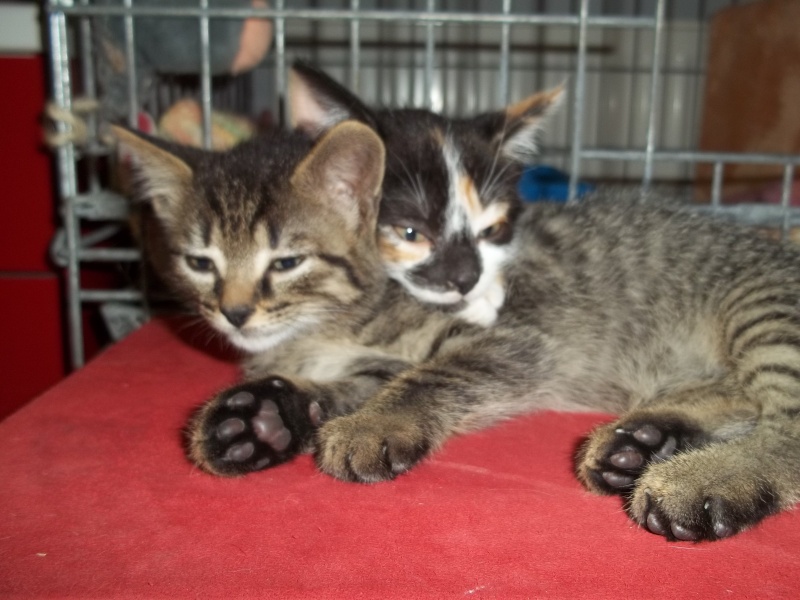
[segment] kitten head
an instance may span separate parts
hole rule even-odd
[[[260,353],[308,330],[343,321],[384,284],[374,236],[385,152],[379,138],[370,128],[352,121],[335,126],[314,145],[305,135],[276,132],[223,153],[199,151],[167,144],[120,128],[113,128],[122,147],[134,158],[137,196],[151,207],[144,252],[175,294],[236,346],[247,351]]]
[[[402,283],[417,298],[427,302],[462,305],[482,300],[490,293],[496,295],[502,265],[509,256],[514,221],[520,204],[516,188],[523,165],[535,152],[536,137],[546,117],[554,111],[563,97],[563,87],[534,95],[503,110],[465,119],[450,119],[426,110],[372,110],[346,89],[323,73],[303,63],[295,63],[290,74],[289,97],[292,125],[315,137],[344,119],[357,119],[376,130],[386,145],[386,172],[379,214],[378,241],[384,264],[390,276]]]

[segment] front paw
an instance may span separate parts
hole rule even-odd
[[[416,417],[399,414],[384,414],[361,411],[354,414],[333,419],[321,427],[317,434],[317,446],[316,459],[320,470],[341,480],[370,483],[391,479],[408,470],[428,454],[433,445],[430,434]]]
[[[729,463],[708,452],[701,450],[684,454],[666,463],[652,465],[640,478],[627,506],[627,510],[632,519],[652,533],[663,536],[671,541],[679,540],[688,541],[717,540],[729,537],[751,526],[780,509],[780,501],[774,487],[757,472],[751,472],[741,464]]]
[[[210,473],[222,476],[235,476],[268,468],[285,462],[306,449],[320,420],[319,406],[284,378],[273,377],[257,382],[242,384],[224,392],[203,406],[189,424],[189,454],[196,464]]]

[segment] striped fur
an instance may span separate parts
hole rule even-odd
[[[320,173],[336,153],[320,152],[320,144],[340,150],[365,145],[345,167],[379,178],[380,165],[366,158],[376,152],[376,139],[365,127],[341,124],[284,170],[265,159],[264,182],[231,168],[214,171],[227,195],[210,233],[234,273],[245,256],[268,252],[261,265],[287,253],[313,256],[306,273],[292,284],[270,280],[269,292],[256,293],[258,311],[277,306],[288,335],[269,352],[255,352],[247,362],[245,381],[205,403],[190,424],[192,459],[205,470],[220,475],[240,475],[288,461],[299,452],[313,448],[320,470],[347,481],[373,482],[392,478],[412,467],[454,435],[482,428],[507,417],[542,409],[619,412],[619,420],[592,433],[576,458],[577,477],[593,492],[625,495],[627,511],[638,524],[669,539],[715,540],[738,533],[772,513],[793,506],[800,496],[800,252],[730,224],[711,220],[663,204],[612,194],[572,206],[539,204],[526,208],[516,225],[512,262],[506,265],[507,297],[496,323],[489,329],[470,324],[435,306],[419,303],[404,287],[384,276],[375,238],[353,221],[354,209],[324,200],[341,194],[358,199],[358,214],[367,228],[377,226],[369,192],[355,192],[323,177],[298,177],[311,162]],[[173,248],[203,229],[189,213],[204,214],[205,193],[173,195],[199,205],[185,214],[184,231],[170,230]],[[237,218],[256,197],[258,219]],[[212,164],[242,161],[240,154],[214,155]],[[274,142],[270,150],[287,157],[288,138]],[[191,284],[169,272],[182,296]],[[316,318],[321,319],[301,332],[295,325]],[[343,126],[346,144],[335,144]],[[328,310],[320,317],[319,302],[327,302]],[[268,235],[252,235],[263,224]]]

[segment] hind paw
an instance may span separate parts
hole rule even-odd
[[[639,479],[627,505],[627,511],[633,520],[652,533],[663,536],[671,541],[692,541],[717,540],[729,537],[753,525],[782,507],[773,485],[738,465],[721,460],[703,451],[687,453],[667,463],[652,465]]]
[[[578,476],[590,490],[605,494],[626,494],[632,490],[637,480],[649,465],[670,459],[677,453],[702,442],[704,438],[698,429],[677,418],[658,415],[640,415],[634,418],[626,418],[598,429],[592,434],[580,453],[577,468]]]

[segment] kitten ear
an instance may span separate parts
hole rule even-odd
[[[347,121],[335,126],[325,134],[296,169],[291,179],[292,186],[305,198],[311,198],[340,214],[351,231],[363,228],[371,232],[376,226],[377,211],[384,171],[385,153],[382,141],[371,128],[355,121]]]
[[[118,141],[120,150],[133,159],[133,166],[136,174],[134,184],[135,193],[141,200],[151,203],[156,214],[160,219],[171,220],[176,219],[177,209],[186,188],[191,182],[194,173],[186,162],[165,148],[166,144],[149,137],[121,127],[112,125],[110,130]]]
[[[537,153],[537,137],[547,119],[559,109],[565,97],[565,82],[558,86],[549,90],[534,94],[514,104],[510,105],[503,111],[495,115],[500,119],[495,119],[494,130],[490,132],[494,143],[500,145],[500,151],[507,157],[524,163]]]
[[[369,108],[356,96],[343,86],[321,71],[301,61],[296,61],[289,72],[288,91],[290,125],[305,132],[312,137],[316,138],[340,122],[347,120],[358,120],[376,129],[376,122]]]

